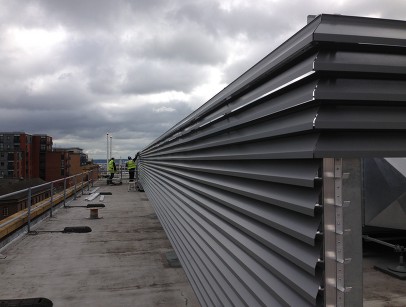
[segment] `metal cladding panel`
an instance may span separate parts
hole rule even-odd
[[[337,100],[362,101],[371,102],[375,101],[382,102],[404,102],[406,97],[406,80],[390,80],[359,78],[326,78],[319,81],[317,89],[315,93],[315,99],[326,100]]]
[[[297,108],[309,100],[301,95],[290,95],[284,90],[275,97],[275,107],[265,100],[245,106],[194,130],[189,130],[170,140],[161,140],[161,145],[148,148],[141,153],[140,169],[142,184],[172,242],[202,305],[213,306],[314,306],[321,295],[320,289],[323,282],[320,271],[320,260],[322,256],[322,245],[319,232],[322,216],[319,206],[321,199],[321,183],[320,178],[321,160],[312,158],[312,154],[319,135],[313,132],[313,121],[317,113],[318,107],[304,108],[290,115],[290,108]],[[311,92],[315,82],[304,80],[302,86],[295,89],[299,94],[305,87]],[[307,135],[296,135],[305,131]],[[291,97],[300,97],[294,101]]]
[[[324,133],[318,143],[315,152],[315,157],[352,157],[356,156],[369,157],[402,157],[406,156],[406,148],[405,131],[401,132],[387,131],[388,132],[380,131],[351,131],[344,131],[340,132],[336,132]]]
[[[324,212],[322,192],[323,157],[406,156],[406,86],[406,26],[405,22],[322,14],[201,107],[146,147],[140,154],[140,180],[156,211],[203,306],[311,306],[324,304],[324,239],[321,225]]]
[[[373,45],[382,45],[406,47],[406,40],[405,23],[404,21],[370,18],[363,18],[338,15],[328,15],[324,14],[317,17],[320,19],[320,23],[314,33],[314,39],[318,41],[340,43],[364,44]]]
[[[370,131],[391,130],[398,129],[402,130],[406,129],[406,107],[398,106],[392,106],[388,105],[384,106],[371,106],[367,108],[361,105],[327,105],[320,108],[318,112],[317,120],[314,125],[318,129],[333,129],[337,131],[342,130],[354,130],[367,129]]]
[[[384,53],[370,50],[370,46],[362,45],[350,50],[344,49],[325,50],[321,50],[318,55],[317,60],[314,64],[315,70],[320,71],[351,72],[357,72],[383,74],[406,74],[406,57],[401,53]]]
[[[210,283],[227,297],[242,294],[241,287],[245,288],[247,293],[237,301],[222,301],[218,306],[236,305],[259,306],[271,303],[275,306],[287,304],[292,306],[297,305],[303,306],[314,305],[319,288],[320,281],[316,274],[317,261],[320,256],[320,242],[316,242],[316,233],[321,220],[320,214],[315,218],[304,218],[298,213],[294,219],[297,224],[295,228],[301,227],[308,230],[308,239],[301,236],[298,240],[294,233],[286,233],[292,221],[286,211],[265,203],[251,200],[248,202],[234,193],[222,193],[221,189],[212,188],[201,184],[190,183],[181,176],[176,176],[146,166],[143,170],[143,186],[148,195],[160,194],[160,202],[153,202],[156,209],[166,216],[174,213],[171,227],[178,228],[187,223],[189,227],[183,230],[191,236],[185,243],[184,250],[176,250],[187,258],[195,240],[205,253],[211,249],[210,263],[202,262],[201,275],[198,280],[210,279],[203,272],[207,271],[207,266],[215,265],[217,274],[227,274],[226,283],[232,288],[224,289],[223,283]],[[251,211],[251,205],[253,214],[244,214]],[[233,203],[237,199],[241,203]],[[204,289],[194,289],[199,292]]]

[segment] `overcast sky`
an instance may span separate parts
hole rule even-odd
[[[307,15],[323,13],[401,19],[406,20],[406,0],[221,0],[0,0],[0,131],[20,131],[32,134],[46,134],[53,137],[55,147],[81,147],[92,159],[106,158],[106,133],[113,135],[113,156],[125,158],[140,150],[212,97],[296,32],[306,25]]]

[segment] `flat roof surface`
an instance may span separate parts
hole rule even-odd
[[[86,194],[67,204],[71,206],[85,206],[90,203],[104,204],[106,208],[98,210],[98,218],[90,218],[90,210],[82,207],[72,208],[59,208],[52,218],[48,218],[30,230],[37,231],[37,235],[24,235],[1,250],[0,269],[1,279],[0,300],[42,297],[50,299],[55,306],[200,306],[182,268],[171,266],[166,253],[173,251],[172,247],[144,192],[127,191],[127,184],[107,187],[104,180],[94,186],[100,186],[99,192],[111,192],[113,195],[105,195],[102,203],[98,197],[91,201],[85,200]],[[93,230],[89,233],[67,233],[42,231],[62,231],[65,227],[88,226]]]
[[[90,210],[84,207],[62,208],[30,230],[36,231],[35,235],[24,235],[1,250],[0,265],[1,284],[0,291],[0,300],[42,297],[50,299],[54,306],[184,306],[192,307],[200,306],[182,267],[172,267],[170,261],[174,251],[145,193],[127,190],[127,184],[116,186],[106,186],[105,179],[94,184],[98,192],[111,192],[113,195],[105,195],[102,203],[98,197],[91,201],[85,200],[88,195],[83,195],[67,204],[69,206],[85,206],[89,204],[104,204],[105,208],[99,210],[97,219],[90,219]],[[364,285],[363,290],[364,306],[371,307],[406,306],[406,280],[400,280],[372,268],[383,259],[378,250],[364,254]],[[67,233],[43,231],[62,231],[65,227],[88,226],[93,230],[89,233]],[[392,263],[396,263],[398,255],[385,250]]]
[[[377,245],[372,245],[365,248],[364,245],[363,264],[363,296],[364,300],[363,305],[365,307],[402,307],[406,306],[406,279],[404,279],[405,274],[401,274],[403,279],[398,278],[382,272],[376,269],[375,266],[384,267],[395,267],[399,264],[400,258],[400,254],[395,252],[390,248]]]

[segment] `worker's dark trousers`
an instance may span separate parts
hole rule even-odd
[[[112,182],[113,177],[114,179],[114,173],[111,173],[110,176],[107,181],[107,184],[111,184]]]
[[[135,170],[136,169],[129,169],[129,180],[132,181],[134,180]]]

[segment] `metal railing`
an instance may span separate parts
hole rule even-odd
[[[24,193],[26,196],[27,202],[27,207],[20,211],[7,217],[0,221],[0,241],[21,227],[27,226],[27,231],[31,232],[31,224],[33,219],[49,212],[49,216],[52,217],[55,206],[62,203],[65,208],[69,196],[76,200],[78,192],[84,195],[86,189],[89,193],[90,187],[93,187],[94,180],[98,178],[98,170],[96,169],[85,172],[31,187],[3,195],[0,196],[0,200],[8,199],[18,195],[20,199],[24,199]],[[38,192],[45,193],[48,191],[50,192],[50,197],[33,204],[33,194]]]

